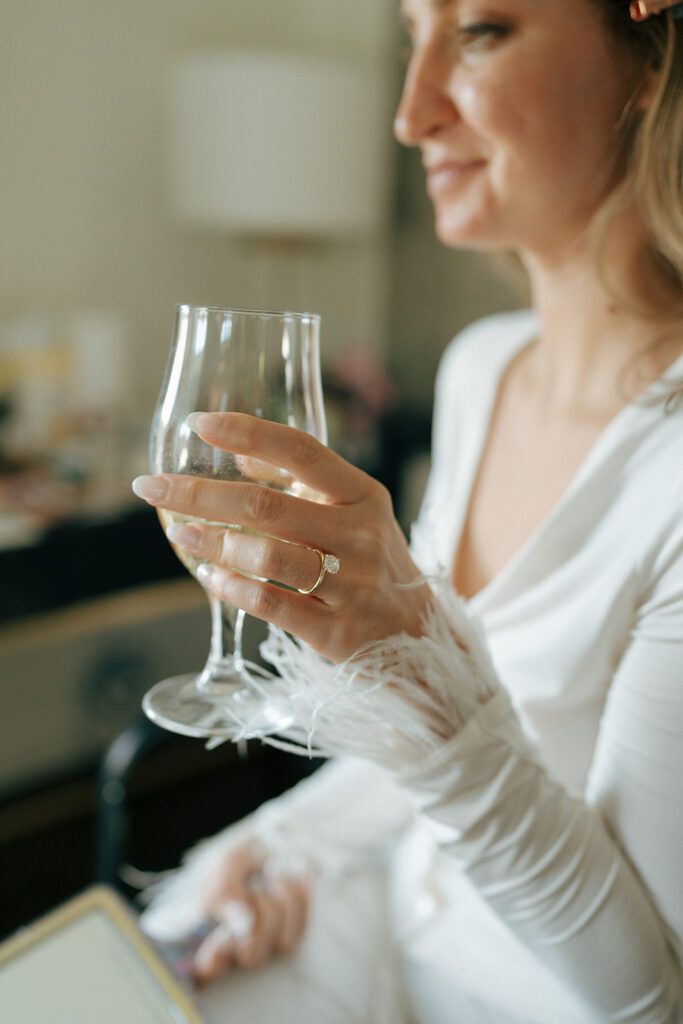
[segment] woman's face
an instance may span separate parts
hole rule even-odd
[[[404,0],[404,15],[413,46],[403,93],[395,121],[395,133],[400,142],[420,148],[427,175],[427,190],[435,209],[437,235],[451,246],[514,249],[552,260],[585,229],[604,194],[617,123],[636,86],[634,73],[601,18],[593,0]]]

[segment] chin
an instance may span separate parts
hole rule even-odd
[[[509,223],[509,218],[502,219],[493,203],[447,203],[442,204],[434,203],[435,232],[440,242],[449,248],[491,252],[517,250],[527,232],[518,224]]]
[[[489,188],[471,187],[465,190],[458,190],[450,194],[446,192],[432,199],[435,219],[435,231],[439,240],[447,247],[469,249],[494,249],[504,247],[508,240],[500,238],[501,228],[498,205]]]
[[[441,218],[437,215],[435,219],[435,232],[440,242],[449,248],[471,250],[498,250],[508,247],[503,241],[496,238],[493,232],[485,230],[483,225],[472,222],[455,222],[450,218]]]

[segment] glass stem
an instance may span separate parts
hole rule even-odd
[[[198,688],[227,683],[234,686],[238,682],[244,663],[242,648],[242,637],[245,613],[221,602],[215,595],[208,595],[211,612],[211,637],[209,658],[197,681]]]
[[[236,671],[241,673],[244,668],[243,645],[243,631],[245,616],[245,612],[239,608],[236,612],[232,609],[234,616],[232,631],[233,641],[233,663]]]

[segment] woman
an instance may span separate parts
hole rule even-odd
[[[533,311],[488,319],[465,332],[446,352],[437,383],[432,476],[409,552],[381,487],[312,440],[285,427],[232,415],[190,418],[208,443],[283,466],[327,498],[318,506],[255,486],[167,477],[138,481],[135,491],[156,506],[262,530],[271,540],[209,527],[172,527],[172,540],[205,559],[204,582],[223,599],[273,624],[267,654],[296,689],[325,696],[337,686],[349,700],[318,717],[314,740],[330,753],[351,753],[379,767],[336,762],[243,828],[258,832],[274,820],[323,866],[339,858],[338,880],[364,857],[369,868],[345,903],[353,918],[339,927],[356,949],[356,968],[328,966],[330,982],[343,977],[341,999],[377,967],[382,883],[389,874],[391,943],[372,984],[350,1008],[319,1013],[318,1020],[400,1020],[400,1011],[426,1022],[620,1020],[670,1022],[683,1019],[681,749],[683,702],[683,410],[680,398],[683,368],[683,5],[609,0],[404,0],[412,52],[395,128],[400,142],[420,148],[439,237],[446,245],[518,254],[529,276]],[[253,965],[294,944],[303,928],[307,888],[295,872],[259,889],[250,884],[264,856],[237,834],[213,843],[213,911],[251,910],[242,942],[218,928],[198,953],[197,972],[209,978],[230,963]],[[296,956],[259,974],[262,993],[302,962]],[[220,991],[229,1003],[250,984],[245,973]],[[324,945],[328,922],[314,918],[309,941]],[[320,572],[324,552],[337,556],[339,572]],[[390,849],[387,873],[369,854]],[[306,1020],[298,995],[287,1018]]]

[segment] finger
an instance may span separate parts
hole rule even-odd
[[[228,900],[218,908],[215,915],[219,922],[225,929],[226,939],[228,935],[236,944],[240,944],[248,939],[256,925],[255,917],[248,897],[247,890],[243,890],[240,898]]]
[[[316,581],[321,570],[321,556],[317,550],[288,543],[272,537],[252,534],[195,523],[173,523],[167,527],[166,534],[172,544],[179,546],[199,559],[239,572],[298,589],[310,588]]]
[[[198,981],[203,982],[212,980],[224,973],[231,965],[234,958],[235,940],[222,925],[217,925],[203,941],[195,952],[193,963],[193,974]]]
[[[233,954],[235,962],[243,968],[252,969],[260,966],[269,960],[275,951],[277,940],[281,931],[283,914],[279,901],[275,900],[267,889],[252,892],[250,901],[255,913],[255,923],[249,934],[235,945]]]
[[[277,920],[273,921],[271,911],[266,900],[262,900],[260,892],[250,887],[243,889],[240,899],[230,899],[216,908],[215,913],[218,923],[196,951],[194,963],[194,974],[200,980],[210,980],[222,973],[233,963],[243,966],[257,966],[270,956],[274,945],[273,934],[278,925]]]
[[[241,413],[193,413],[188,419],[188,425],[205,440],[213,446],[239,455],[252,457],[289,472],[295,479],[337,503],[350,503],[362,499],[373,486],[372,478],[343,459],[309,434],[289,426]]]
[[[286,494],[258,484],[229,482],[185,475],[166,474],[155,476],[140,476],[133,481],[133,491],[152,506],[211,522],[237,526],[276,536],[292,543],[329,550],[338,531],[340,510]]]
[[[308,916],[310,895],[309,885],[302,881],[285,880],[282,884],[282,895],[283,915],[282,926],[277,947],[278,952],[288,952],[299,942],[305,930]]]
[[[269,463],[251,456],[233,455],[235,465],[240,472],[248,481],[261,483],[282,490],[291,490],[298,493],[295,480],[287,470],[274,466]],[[308,497],[312,500],[319,500],[320,496],[311,490],[309,494],[302,494],[301,496]]]
[[[330,612],[326,602],[318,595],[324,594],[325,579],[319,591],[312,595],[304,596],[269,583],[253,580],[236,573],[204,563],[198,569],[197,576],[201,584],[227,604],[243,610],[254,617],[281,628],[314,647],[321,636],[328,637],[330,633]]]
[[[231,901],[240,899],[249,880],[254,874],[261,871],[269,853],[260,841],[252,839],[248,839],[229,849],[212,868],[209,873],[204,895],[203,905],[206,913],[220,919],[223,907]]]

